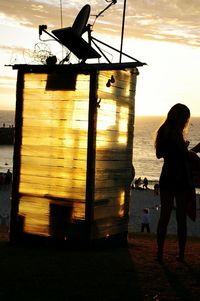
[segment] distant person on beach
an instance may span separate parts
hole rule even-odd
[[[143,188],[147,189],[148,187],[148,179],[145,177],[143,180]]]
[[[195,220],[196,214],[196,197],[193,179],[191,173],[189,160],[190,156],[190,152],[188,149],[188,143],[186,143],[185,136],[190,117],[190,111],[188,107],[177,102],[169,111],[166,119],[157,131],[155,142],[156,155],[158,159],[163,158],[164,162],[159,181],[161,208],[160,217],[157,228],[157,260],[162,263],[164,246],[167,231],[167,227],[169,222],[175,199],[176,203],[176,209],[177,231],[179,247],[179,253],[176,259],[180,262],[184,262],[184,257],[187,234],[187,215],[193,220]],[[189,210],[191,204],[193,204],[191,210]]]
[[[135,181],[135,189],[141,189],[142,180],[140,176],[139,178],[136,178]]]
[[[159,195],[159,184],[157,182],[154,186],[154,195]]]
[[[150,220],[149,211],[146,207],[144,210],[143,208],[143,212],[141,220],[141,232],[144,232],[145,228],[147,232],[150,233]]]
[[[131,186],[130,184],[131,189],[134,189],[134,183],[135,173],[135,169],[133,165],[132,164],[131,171],[132,175],[132,179]]]

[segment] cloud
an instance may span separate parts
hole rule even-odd
[[[15,76],[0,76],[0,85],[4,85],[3,81],[15,81],[16,80]]]
[[[127,32],[130,37],[132,33],[136,36],[144,38],[161,39],[169,41],[187,44],[192,44],[198,46],[200,45],[200,35],[199,33],[200,21],[199,17],[200,13],[200,6],[199,0],[176,0],[170,1],[164,0],[160,1],[146,0],[135,0],[133,4],[129,4],[127,8]]]
[[[127,2],[126,12],[125,33],[125,37],[147,39],[160,40],[198,46],[200,45],[200,36],[199,32],[200,24],[200,5],[199,0],[170,0],[136,0]],[[37,0],[14,0],[16,1],[1,0],[1,13],[6,18],[10,18],[17,21],[20,25],[37,28],[39,24],[47,24],[49,30],[55,29],[60,27],[61,20],[61,12],[60,1]],[[101,15],[96,21],[94,28],[94,34],[104,34],[121,35],[121,30],[123,7],[124,0],[118,0],[116,4],[112,6]],[[88,1],[82,0],[80,5],[80,0],[66,1],[63,0],[62,8],[63,24],[64,27],[72,25],[75,18],[79,11]],[[90,23],[93,23],[95,16],[107,6],[109,2],[90,0],[91,12]]]

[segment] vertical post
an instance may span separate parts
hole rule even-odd
[[[14,145],[13,166],[13,181],[12,188],[11,209],[10,230],[10,240],[12,241],[16,239],[17,239],[16,234],[18,231],[18,214],[19,198],[19,194],[20,172],[20,153],[22,138],[22,121],[23,99],[24,77],[24,72],[20,70],[18,70],[17,83],[16,100],[15,121],[15,140]]]
[[[124,0],[123,15],[122,21],[122,25],[121,40],[120,55],[119,63],[120,62],[121,64],[122,56],[123,42],[124,32],[125,18],[126,4],[126,0]]]
[[[95,188],[95,174],[96,152],[96,136],[97,114],[97,91],[98,81],[97,70],[92,70],[90,76],[90,84],[89,101],[89,105],[88,132],[87,155],[87,164],[86,187],[86,207],[85,211],[86,233],[86,239],[89,244],[91,239],[93,219],[94,198]]]
[[[134,134],[135,114],[135,98],[136,88],[137,78],[136,69],[134,68],[129,70],[130,73],[129,78],[129,105],[129,112],[128,125],[127,154],[131,157],[131,161],[133,161],[133,150]],[[130,168],[129,173],[130,177],[129,180],[127,188],[126,186],[125,195],[126,205],[125,216],[126,216],[128,221],[128,219],[129,209],[131,200],[130,195],[130,186],[131,182],[133,179],[133,170],[131,165]]]
[[[63,17],[62,4],[62,0],[60,0],[60,12],[61,24],[61,28],[63,28]],[[62,61],[64,58],[64,53],[63,44],[62,47]]]
[[[62,9],[62,0],[60,0],[60,10],[61,24],[61,29],[63,26],[63,22]]]

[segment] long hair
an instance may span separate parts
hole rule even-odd
[[[155,142],[156,154],[158,158],[162,157],[162,152],[165,145],[165,140],[168,135],[174,135],[174,139],[181,137],[184,141],[185,131],[187,127],[190,116],[190,112],[189,108],[185,105],[180,103],[177,103],[170,109],[165,120],[161,126],[159,128],[156,133]]]

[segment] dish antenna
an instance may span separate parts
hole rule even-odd
[[[65,46],[80,59],[84,61],[88,60],[86,59],[100,58],[101,56],[95,49],[91,47],[90,43],[88,43],[81,37],[83,33],[87,31],[87,25],[86,27],[90,14],[90,5],[87,4],[81,9],[76,18],[72,26],[70,27],[63,28],[54,30],[52,32],[54,36],[53,36],[49,33],[46,31],[47,27],[46,25],[40,25],[39,28],[39,34],[41,35],[43,31],[51,36],[55,39],[61,44]]]
[[[98,45],[99,43],[119,53],[120,53],[120,64],[121,60],[122,55],[123,55],[143,65],[140,61],[128,55],[122,51],[123,37],[124,28],[125,12],[126,0],[124,3],[124,8],[122,30],[121,49],[119,50],[99,40],[91,35],[93,25],[87,24],[90,14],[90,5],[86,4],[80,11],[77,16],[72,26],[64,28],[53,30],[51,35],[47,30],[47,25],[39,25],[39,35],[41,35],[43,31],[49,35],[61,44],[65,46],[80,59],[84,62],[88,59],[100,58],[101,54],[109,63],[111,63],[105,54]],[[109,1],[105,0],[110,3],[97,15],[95,20],[112,5],[116,4],[118,0],[111,0]],[[88,34],[88,43],[81,37],[86,31]],[[97,52],[92,46],[92,42],[96,48],[100,52]],[[61,62],[67,61],[69,54],[68,56]]]

